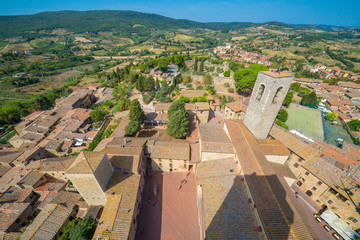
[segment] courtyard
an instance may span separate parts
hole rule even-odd
[[[139,218],[137,228],[136,239],[142,240],[163,239],[179,239],[196,240],[200,239],[200,230],[198,216],[196,179],[192,171],[187,177],[185,173],[156,172],[154,171],[149,173],[145,183]],[[182,179],[188,180],[179,190]],[[157,185],[157,195],[154,194],[154,185]]]

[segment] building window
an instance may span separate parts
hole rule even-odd
[[[315,187],[313,187],[312,190],[315,191],[318,189]]]
[[[309,190],[307,192],[306,190],[306,194],[309,196],[312,196],[312,192]]]
[[[265,89],[265,85],[263,84],[261,84],[259,88],[258,93],[256,99],[258,101],[260,101],[263,95]]]
[[[296,183],[298,184],[297,185],[300,187],[302,184],[300,181]]]
[[[298,168],[299,166],[298,162],[297,164],[296,162],[294,165],[295,168]]]
[[[319,180],[317,184],[319,185],[322,185],[322,182],[320,181]]]
[[[305,175],[308,176],[309,174],[309,172],[305,172]]]
[[[326,201],[329,203],[327,204],[332,204],[334,202],[331,200]]]
[[[354,218],[351,220],[355,223],[359,222],[358,221],[358,220]]]
[[[279,87],[276,92],[274,96],[274,98],[272,102],[273,104],[277,103],[279,99],[282,92],[283,87]]]

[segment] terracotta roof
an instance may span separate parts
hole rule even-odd
[[[261,149],[265,155],[281,155],[290,156],[290,152],[286,146],[279,141],[270,139],[257,139],[257,141]]]
[[[294,75],[286,71],[279,72],[267,71],[262,71],[259,73],[262,73],[268,75],[272,77],[278,78],[285,77],[290,77]]]
[[[201,141],[215,142],[219,142],[226,143],[231,142],[228,136],[225,132],[223,126],[224,125],[216,124],[204,123],[200,123],[199,126],[199,132]]]
[[[358,161],[348,156],[333,148],[318,141],[316,141],[316,145],[317,143],[323,149],[322,152],[324,154],[331,158],[332,158],[341,163],[347,166],[351,166],[357,164],[358,162]]]
[[[13,186],[9,188],[7,192],[3,193],[0,197],[0,205],[1,203],[10,202],[20,202],[18,203],[24,202],[26,198],[32,194],[32,189],[26,189],[28,188],[22,189],[18,188],[18,187]]]
[[[195,109],[198,110],[209,110],[210,108],[209,103],[207,102],[195,102]]]
[[[100,152],[94,152],[82,151],[78,156],[72,164],[67,170],[67,174],[91,174],[95,172],[98,166],[103,159],[106,155],[106,153]]]
[[[71,156],[69,157],[60,157],[48,158],[40,162],[40,166],[39,170],[45,172],[51,172],[66,171],[76,159],[76,156]]]
[[[137,197],[138,195],[141,176],[137,174],[129,173],[125,173],[120,170],[115,170],[108,185],[110,187],[105,191],[108,196],[108,199],[98,225],[93,238],[101,237],[103,239],[128,239],[130,235],[130,232],[134,215],[134,211],[137,207]]]
[[[344,142],[342,147],[342,151],[348,155],[354,158],[355,159],[360,160],[360,146],[355,145],[347,142]]]
[[[208,152],[225,153],[235,153],[232,143],[220,142],[214,142],[202,141],[201,144],[201,152]]]
[[[171,105],[171,103],[157,103],[155,106],[155,111],[168,111]]]
[[[203,212],[203,220],[204,230],[206,233],[206,238],[213,239],[261,239],[261,236],[258,232],[254,231],[256,224],[255,217],[245,194],[244,195],[245,189],[239,179],[238,171],[234,158],[226,158],[222,159],[202,162],[197,165],[197,183],[202,186]]]
[[[346,173],[336,166],[327,161],[325,158],[318,157],[310,160],[305,161],[302,166],[304,168],[329,186],[333,186],[336,188],[338,188],[334,186],[341,186],[341,184],[340,179],[346,175]]]
[[[237,112],[245,110],[243,108],[243,107],[242,103],[239,101],[234,102],[226,103],[225,105],[231,109],[232,111]]]
[[[44,178],[44,173],[42,173],[38,171],[34,170],[36,171],[33,171],[25,177],[20,181],[19,180],[18,184],[28,187],[33,187],[40,181]]]
[[[56,235],[60,229],[69,218],[73,210],[65,207],[60,204],[47,204],[44,208],[33,221],[32,224],[27,227],[25,231],[20,238],[21,240],[30,239],[54,239]]]
[[[0,163],[5,164],[10,164],[15,160],[22,154],[25,152],[21,151],[19,152],[9,151],[0,151]]]
[[[360,89],[360,84],[359,84],[352,82],[343,82],[341,81],[336,84],[339,86],[345,88],[349,88]]]
[[[162,159],[180,160],[184,160],[189,161],[190,159],[190,147],[189,143],[185,142],[173,142],[154,140],[149,140],[147,144],[148,150],[151,156],[151,158]]]
[[[284,130],[276,125],[274,125],[270,132],[271,137],[272,137],[281,142],[289,149],[296,154],[306,160],[310,159],[318,155],[319,155],[319,151],[316,147],[311,146],[298,138],[294,135],[285,130]]]
[[[51,202],[51,203],[55,204],[59,204],[63,205],[69,209],[73,209],[73,208],[78,201],[82,198],[80,194],[75,192],[60,191]]]
[[[91,109],[77,108],[75,108],[67,113],[61,120],[61,121],[74,120],[78,120],[82,122],[83,122],[89,118],[92,111]]]
[[[0,232],[4,232],[7,231],[10,226],[15,222],[18,217],[20,217],[23,212],[29,207],[30,207],[30,203],[4,203],[0,208],[0,220],[1,218],[0,225]]]

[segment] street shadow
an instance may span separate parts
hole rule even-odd
[[[244,177],[238,175],[234,177],[233,183],[228,192],[226,188],[226,183],[223,187],[222,191],[215,195],[206,192],[203,193],[205,199],[210,194],[212,195],[212,200],[208,199],[204,206],[211,206],[211,204],[224,199],[221,205],[208,225],[206,222],[206,218],[204,223],[205,239],[263,239],[265,233],[268,239],[288,239],[293,237],[289,226],[294,222],[294,214],[291,208],[286,201],[286,192],[276,175],[266,176],[258,176],[255,173]],[[245,178],[251,193],[250,196],[246,190]],[[261,224],[256,217],[257,213],[261,220]],[[205,211],[204,216],[208,215]],[[308,229],[302,229],[306,232]],[[305,234],[302,236],[308,236]]]
[[[147,178],[146,176],[145,183],[141,205],[140,212],[137,225],[136,235],[135,239],[140,240],[157,240],[161,239],[162,211],[162,206],[163,182],[163,176],[161,172],[153,171],[148,171]]]

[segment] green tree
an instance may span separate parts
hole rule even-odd
[[[95,110],[91,112],[90,115],[91,119],[96,122],[102,121],[106,115],[107,113],[107,111],[103,110]]]
[[[95,219],[89,217],[85,219],[76,219],[72,220],[67,224],[63,230],[63,234],[57,239],[61,240],[85,240],[90,239],[92,238],[95,231],[94,227],[95,221]]]
[[[278,119],[283,122],[285,123],[287,121],[288,117],[288,112],[284,109],[280,109],[277,115],[277,119]]]
[[[225,71],[223,75],[226,77],[230,77],[231,73],[231,70],[229,69],[226,71]]]
[[[169,117],[169,121],[167,125],[167,134],[176,138],[184,138],[188,135],[189,131],[189,125],[188,114],[184,107],[172,113]]]
[[[140,123],[137,121],[130,121],[128,125],[125,128],[125,134],[128,136],[134,136],[139,130],[140,132],[141,127]]]
[[[164,60],[160,61],[158,66],[161,71],[165,72],[167,69],[168,62]]]
[[[348,124],[352,130],[356,131],[360,129],[360,120],[356,119],[352,119],[354,120],[351,120]]]
[[[147,77],[145,77],[144,82],[144,91],[151,91],[153,90],[155,86],[155,82],[153,77],[151,76]]]
[[[144,87],[144,83],[145,79],[142,77],[141,77],[137,79],[136,84],[136,89],[141,92],[143,92],[145,88]]]
[[[208,73],[204,75],[203,78],[203,84],[208,85],[210,85],[213,81],[213,77]]]
[[[333,121],[339,116],[335,113],[331,112],[327,114],[326,113],[325,119],[329,121]]]
[[[284,99],[283,104],[285,106],[289,106],[293,99],[293,92],[291,91],[289,91],[286,95]]]
[[[194,72],[197,72],[198,70],[198,59],[196,56],[194,63]]]
[[[113,109],[114,114],[115,112],[119,112],[123,111],[128,110],[130,109],[130,105],[131,101],[127,98],[122,98],[124,99],[120,99],[115,105]]]
[[[310,94],[303,96],[303,98],[301,100],[300,104],[306,106],[313,107],[313,108],[317,107],[318,103],[318,100],[316,96],[315,92],[311,92]]]
[[[140,123],[138,124],[142,124],[143,123],[145,119],[145,115],[143,110],[138,100],[139,99],[135,99],[131,101],[130,108],[130,112],[129,117],[131,121],[136,121]]]
[[[170,106],[168,112],[168,117],[169,119],[171,115],[175,112],[181,109],[185,109],[185,103],[184,101],[179,99],[179,100],[174,101]]]
[[[199,72],[203,72],[204,70],[204,60],[201,60],[199,68]]]
[[[160,88],[160,84],[158,79],[156,79],[155,84],[155,88],[158,89]]]
[[[234,79],[236,82],[235,84],[237,91],[242,92],[248,92],[253,89],[257,76],[260,71],[265,71],[269,69],[265,66],[261,64],[251,64],[248,69],[243,69],[237,70],[234,74]]]
[[[292,83],[290,86],[290,90],[292,90],[298,92],[300,89],[301,88],[301,84],[296,82]]]

